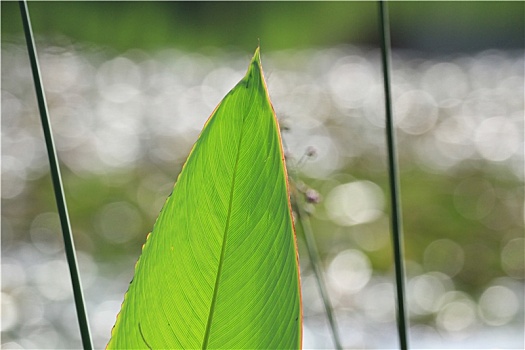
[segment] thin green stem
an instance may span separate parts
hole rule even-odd
[[[386,131],[388,158],[389,176],[391,207],[391,222],[395,271],[397,302],[397,311],[398,331],[401,349],[405,350],[408,349],[407,318],[406,316],[405,297],[405,281],[404,272],[403,249],[401,207],[399,196],[399,187],[395,133],[393,122],[393,118],[390,77],[390,34],[387,5],[385,1],[379,0],[379,11],[382,61],[384,84],[386,120]]]
[[[297,194],[297,182],[296,167],[304,161],[304,157],[297,163],[288,162],[288,173],[293,187],[290,190],[290,194],[291,200],[294,205],[297,219],[295,224],[300,227],[305,239],[307,250],[314,274],[323,303],[330,328],[332,339],[335,349],[339,350],[343,349],[339,334],[338,328],[331,301],[327,290],[322,267],[321,266],[321,260],[309,218],[308,214],[305,209],[305,205],[304,200],[301,200]],[[288,148],[282,138],[283,148]]]
[[[93,349],[92,343],[79,273],[67,207],[54,143],[42,81],[40,76],[40,72],[27,4],[25,0],[20,0],[19,4],[33,77],[44,135],[48,155],[50,164],[50,169],[58,211],[62,229],[66,256],[69,267],[78,319],[79,323],[82,341],[84,349]]]
[[[325,310],[330,327],[333,342],[336,349],[341,350],[342,347],[335,316],[333,312],[333,309],[323,276],[323,271],[321,267],[321,261],[309,219],[308,215],[304,209],[304,204],[298,202],[298,198],[294,198],[297,209],[296,213],[297,215],[297,222],[301,228],[304,235],[309,257],[323,302]]]

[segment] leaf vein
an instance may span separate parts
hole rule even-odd
[[[217,299],[218,291],[226,249],[227,235],[229,229],[233,203],[233,198],[235,187],[236,178],[240,156],[243,137],[243,128],[245,124],[245,115],[242,119],[241,131],[238,144],[236,157],[232,179],[232,183],[230,193],[229,203],[224,234],[222,243],[221,252],[215,285],[207,323],[203,340],[202,349],[207,349],[210,335],[211,327]],[[254,105],[251,105],[247,115],[249,115]]]

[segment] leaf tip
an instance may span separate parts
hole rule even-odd
[[[252,59],[252,62],[257,63],[258,65],[262,64],[260,62],[260,42],[256,49],[254,55]]]

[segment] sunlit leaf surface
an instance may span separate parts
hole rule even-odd
[[[263,348],[270,349],[301,348],[302,322],[297,254],[288,196],[286,175],[280,138],[275,116],[267,92],[257,49],[245,77],[228,93],[207,122],[155,224],[152,232],[145,244],[132,281],[117,319],[108,348],[205,348],[244,349]]]

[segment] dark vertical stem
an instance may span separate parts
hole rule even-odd
[[[389,177],[389,182],[391,194],[391,220],[394,256],[397,299],[397,312],[398,330],[401,349],[408,349],[407,325],[404,288],[405,282],[404,272],[403,251],[401,209],[399,197],[399,187],[395,133],[393,123],[390,77],[390,35],[387,5],[385,1],[380,0],[379,5],[381,45],[382,60],[384,83],[386,122],[386,131],[388,155]]]
[[[297,222],[301,227],[304,235],[308,253],[321,296],[324,304],[325,310],[332,334],[332,338],[334,345],[337,350],[341,350],[342,348],[335,317],[328,293],[324,280],[321,265],[321,261],[308,216],[304,209],[304,203],[299,203],[298,195],[293,197],[297,207]]]
[[[44,92],[43,85],[41,80],[40,73],[31,25],[26,0],[20,0],[19,2],[22,19],[30,61],[40,114],[50,165],[50,169],[58,211],[62,229],[67,261],[69,267],[78,319],[80,328],[82,341],[84,349],[93,349],[84,301],[71,229],[69,218],[60,172],[57,156],[52,134]]]

